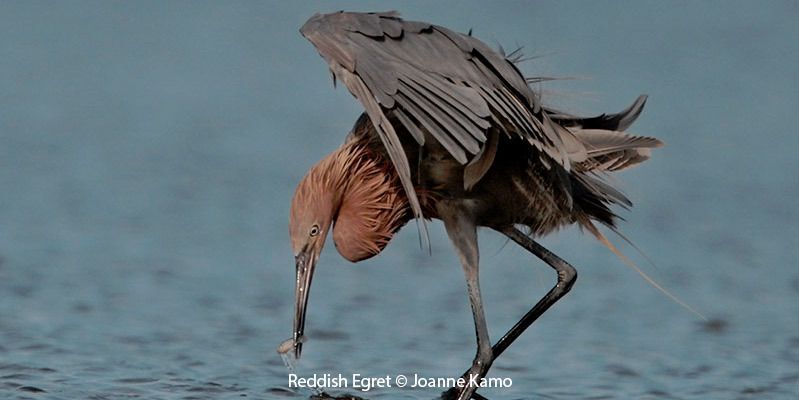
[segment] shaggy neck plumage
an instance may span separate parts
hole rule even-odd
[[[394,233],[409,220],[408,203],[397,177],[390,164],[356,143],[350,143],[345,145],[318,163],[309,173],[310,182],[320,182],[317,201],[324,201],[330,204],[333,223],[333,237],[336,247],[341,255],[348,260],[355,262],[369,258],[379,253],[391,239]]]

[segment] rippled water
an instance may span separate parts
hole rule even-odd
[[[4,2],[0,8],[0,398],[99,399],[309,398],[314,391],[289,388],[286,369],[274,348],[291,333],[294,271],[286,232],[288,203],[295,184],[312,163],[339,144],[360,110],[349,94],[331,87],[325,65],[296,29],[314,12],[338,9],[384,9],[383,3],[279,3],[83,2],[61,3]],[[643,167],[623,174],[623,187],[637,205],[622,228],[658,265],[634,257],[657,281],[709,317],[704,322],[658,293],[591,238],[569,229],[542,242],[578,267],[581,275],[574,289],[495,362],[490,376],[512,378],[512,388],[480,391],[491,399],[793,399],[799,395],[799,244],[797,135],[792,123],[799,108],[797,2],[761,3],[702,2],[558,3],[401,3],[405,17],[433,21],[511,48],[521,44],[534,59],[522,67],[527,73],[585,78],[546,85],[548,101],[571,110],[594,113],[620,110],[642,92],[652,97],[634,131],[658,136],[669,144]],[[322,256],[311,295],[306,344],[297,374],[458,376],[470,363],[474,350],[473,328],[462,273],[439,223],[431,226],[432,256],[419,249],[415,229],[406,228],[381,256],[354,266],[342,260],[331,246]],[[555,276],[544,265],[492,232],[482,232],[482,283],[492,338],[496,339],[552,285]],[[332,396],[351,394],[370,399],[431,399],[442,389],[376,389],[366,393],[350,388],[327,390]]]

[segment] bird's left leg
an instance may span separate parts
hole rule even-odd
[[[447,232],[459,256],[466,277],[468,293],[474,320],[477,343],[477,352],[471,367],[463,377],[465,385],[460,391],[457,400],[469,400],[477,388],[476,384],[484,377],[491,365],[493,358],[482,302],[479,285],[479,273],[478,269],[479,255],[477,239],[476,226],[472,218],[459,207],[450,207],[441,203],[438,208],[440,218],[443,220]]]
[[[577,272],[573,266],[545,248],[513,226],[500,230],[500,231],[521,246],[544,261],[557,272],[557,284],[505,334],[492,348],[494,359],[504,352],[510,344],[514,341],[540,316],[562,297],[568,293],[576,280]]]

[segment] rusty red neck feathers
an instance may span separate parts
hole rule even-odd
[[[370,151],[365,145],[350,141],[312,167],[297,187],[291,208],[290,232],[295,252],[301,247],[311,233],[319,234],[317,251],[321,251],[328,229],[333,226],[333,240],[338,251],[345,259],[355,262],[369,258],[381,252],[395,234],[410,218],[407,199],[390,162]]]

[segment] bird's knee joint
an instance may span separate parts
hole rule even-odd
[[[478,348],[475,357],[473,361],[474,366],[484,367],[490,364],[493,357],[493,351],[491,347],[486,346],[485,348]]]
[[[558,271],[558,284],[563,287],[563,289],[568,291],[573,285],[577,278],[578,274],[576,269],[568,265]]]
[[[493,352],[492,350],[489,346],[488,348],[479,350],[477,356],[477,363],[482,366],[489,364],[493,357]]]

